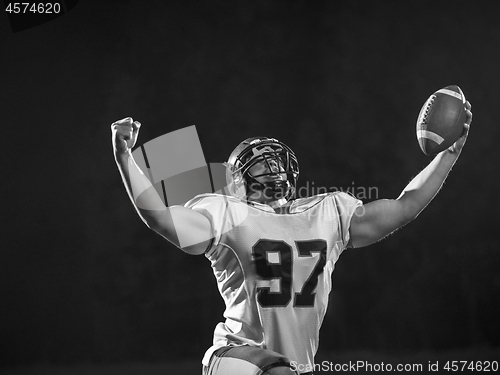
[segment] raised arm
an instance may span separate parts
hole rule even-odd
[[[467,120],[464,126],[464,131],[462,136],[453,146],[437,155],[426,168],[410,181],[397,199],[383,199],[374,201],[357,208],[351,222],[350,229],[351,243],[353,247],[363,247],[380,240],[417,217],[422,210],[427,206],[439,191],[451,169],[458,158],[466,141],[472,117],[470,102],[466,102]]]
[[[190,254],[201,254],[206,250],[211,238],[211,225],[207,218],[198,212],[182,206],[166,207],[148,178],[143,173],[134,160],[131,151],[136,142],[141,124],[131,118],[126,118],[111,124],[113,150],[116,163],[121,175],[128,194],[139,216],[147,226],[181,249]]]

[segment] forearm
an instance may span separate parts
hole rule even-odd
[[[147,226],[181,249],[190,254],[202,254],[211,242],[212,230],[210,221],[199,212],[183,206],[176,206],[166,207],[150,181],[135,162],[131,151],[137,139],[140,123],[128,117],[111,124],[112,142],[115,160],[129,196],[138,214]]]
[[[436,156],[429,165],[416,176],[410,182],[404,189],[398,199],[403,205],[405,217],[409,220],[414,219],[431,201],[441,188],[446,178],[459,156],[459,153],[455,153],[445,150]]]
[[[144,174],[135,162],[130,151],[121,153],[115,151],[115,160],[128,194],[136,210],[143,221],[151,228],[155,227],[165,214],[167,209],[165,205],[157,193],[156,190],[148,178]]]
[[[471,106],[469,102],[465,103],[467,118],[462,136],[448,149],[437,155],[426,168],[419,173],[404,189],[397,199],[383,199],[370,202],[363,206],[357,208],[351,222],[350,233],[353,246],[358,247],[366,246],[381,239],[417,217],[420,212],[428,205],[439,191],[453,166],[459,157],[467,138],[472,118]]]

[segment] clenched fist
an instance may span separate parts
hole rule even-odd
[[[133,148],[137,140],[139,129],[141,125],[139,121],[133,121],[132,117],[128,117],[115,122],[111,125],[112,137],[112,142],[114,151],[118,153],[125,153]]]

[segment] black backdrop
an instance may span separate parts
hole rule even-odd
[[[223,307],[207,259],[182,254],[144,226],[131,206],[112,158],[109,124],[129,115],[143,123],[139,143],[196,123],[207,162],[222,162],[241,139],[257,135],[275,136],[291,146],[300,159],[302,184],[355,190],[375,188],[376,193],[365,199],[396,198],[407,182],[431,160],[420,152],[415,135],[415,121],[421,105],[434,90],[458,83],[473,105],[474,120],[467,146],[438,197],[417,220],[384,241],[368,248],[344,252],[334,272],[330,306],[321,333],[321,350],[442,350],[451,348],[500,345],[500,294],[498,220],[498,96],[495,87],[500,77],[500,27],[493,2],[372,1],[100,1],[80,1],[69,13],[43,25],[13,33],[5,12],[1,16],[0,78],[2,162],[2,244],[0,254],[0,347],[4,364],[142,360],[167,360],[185,357],[199,358],[211,342],[213,327],[222,317]]]

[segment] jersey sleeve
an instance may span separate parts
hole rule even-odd
[[[357,207],[361,206],[363,204],[362,201],[347,193],[343,192],[335,192],[332,196],[337,212],[338,216],[339,226],[339,231],[344,248],[348,247],[350,239],[350,234],[349,230],[352,217]]]
[[[184,207],[194,210],[205,216],[209,221],[211,226],[212,238],[211,243],[205,252],[207,253],[218,245],[222,235],[227,229],[227,220],[226,218],[228,214],[228,197],[222,195],[208,194],[203,194],[195,197],[186,203]]]

